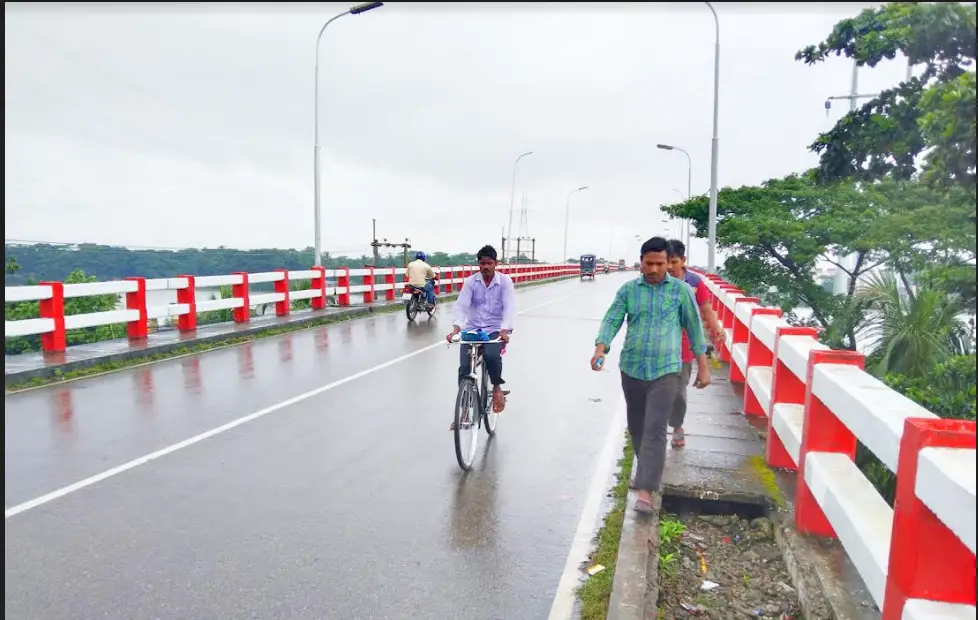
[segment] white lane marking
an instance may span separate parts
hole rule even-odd
[[[625,405],[623,397],[616,409],[594,472],[578,526],[568,554],[564,569],[553,601],[548,620],[571,620],[576,600],[576,590],[581,582],[581,573],[579,568],[587,559],[591,550],[593,537],[598,527],[604,500],[608,490],[608,484],[623,448],[625,424]]]
[[[202,433],[140,457],[12,507],[5,509],[5,519],[35,508],[142,465],[195,444],[261,417],[329,391],[438,347],[446,346],[444,339],[375,366],[285,400]],[[524,314],[539,308],[562,301],[582,292],[579,290],[535,305],[517,312],[517,314]]]

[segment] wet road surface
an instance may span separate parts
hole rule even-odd
[[[598,322],[618,286],[635,274],[614,274],[588,282],[567,281],[517,292],[521,314],[503,365],[512,393],[494,441],[486,444],[474,471],[464,476],[456,466],[450,426],[459,350],[438,344],[450,327],[450,303],[440,307],[435,320],[409,324],[401,314],[384,315],[290,334],[96,378],[5,396],[5,509],[23,509],[5,520],[5,611],[8,618],[189,618],[393,618],[546,619],[621,392],[616,368],[593,374],[587,366]],[[248,416],[244,423],[77,489],[65,487]],[[36,506],[25,503],[60,489],[63,495]]]

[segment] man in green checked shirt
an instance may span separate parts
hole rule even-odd
[[[654,504],[661,506],[661,485],[666,453],[668,419],[677,395],[681,389],[682,337],[684,329],[688,335],[698,368],[695,386],[702,389],[710,383],[711,378],[701,320],[692,289],[683,281],[668,275],[667,240],[654,236],[641,246],[641,276],[623,285],[618,291],[601,324],[591,362],[592,369],[601,370],[611,344],[626,319],[628,324],[625,341],[619,360],[623,391],[626,402],[628,427],[638,461],[634,487],[639,492],[634,509],[643,513],[652,512]]]

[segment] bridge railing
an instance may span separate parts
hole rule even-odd
[[[729,363],[731,381],[745,384],[744,414],[767,418],[766,462],[772,467],[796,471],[795,525],[800,532],[839,539],[882,612],[883,620],[909,620],[975,618],[976,582],[976,422],[941,419],[864,371],[864,356],[856,352],[833,350],[818,342],[815,328],[791,326],[782,319],[780,309],[764,307],[718,276],[707,275],[713,306],[727,331],[727,345],[717,347],[720,359]],[[892,509],[854,462],[858,440],[897,476],[896,497]]]
[[[276,315],[283,316],[291,312],[291,301],[309,299],[313,310],[326,309],[328,298],[335,297],[338,306],[350,306],[352,295],[361,294],[364,305],[380,301],[393,302],[405,287],[406,269],[393,267],[328,269],[316,267],[308,270],[277,270],[269,272],[205,276],[182,275],[172,278],[151,279],[135,277],[114,281],[68,284],[50,281],[28,286],[5,286],[5,303],[39,301],[39,317],[5,322],[5,338],[40,334],[43,351],[65,351],[67,343],[66,331],[74,329],[126,323],[129,338],[135,341],[147,337],[149,318],[175,317],[178,330],[191,332],[197,328],[197,313],[231,309],[234,322],[245,323],[249,321],[252,307],[273,303]],[[496,268],[519,283],[572,276],[580,272],[578,264],[505,264]],[[65,299],[104,295],[124,295],[124,308],[100,312],[66,315],[64,305]],[[459,291],[464,279],[478,271],[478,266],[434,267],[438,280],[439,292],[446,294]],[[147,291],[176,291],[176,302],[151,307],[147,305]],[[198,300],[196,290],[232,286],[232,297],[222,299]],[[272,292],[253,292],[251,286],[272,284]],[[309,286],[301,290],[290,290],[296,281]],[[361,284],[352,284],[358,278]]]

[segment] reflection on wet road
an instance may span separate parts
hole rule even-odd
[[[495,440],[486,444],[474,471],[463,476],[455,461],[449,425],[454,401],[457,351],[438,344],[450,327],[450,305],[440,307],[435,320],[408,324],[402,314],[390,314],[294,333],[44,389],[5,396],[6,612],[9,618],[404,618],[539,619],[548,614],[619,395],[617,372],[592,373],[587,365],[598,320],[626,275],[618,274],[587,282],[568,281],[518,292],[521,315],[503,363],[512,394]]]

